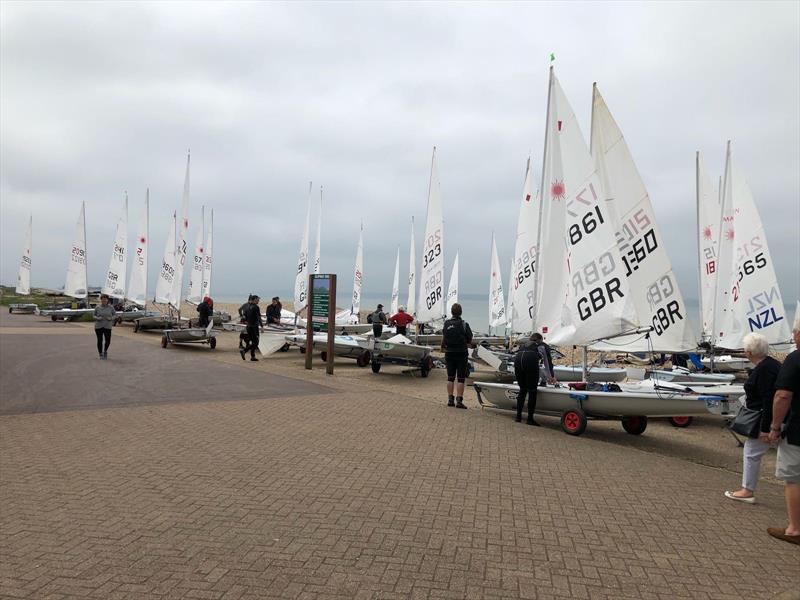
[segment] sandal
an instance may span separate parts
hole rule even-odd
[[[755,500],[754,496],[746,497],[735,496],[733,492],[725,491],[724,495],[728,498],[737,501],[744,502],[750,504],[754,504]]]

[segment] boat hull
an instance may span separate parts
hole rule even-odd
[[[650,377],[663,381],[678,383],[697,383],[720,384],[728,383],[732,382],[735,378],[733,374],[693,372],[681,369],[682,370],[653,370],[648,373]]]
[[[715,372],[726,373],[734,373],[743,371],[753,368],[753,364],[745,358],[729,356],[719,356],[714,358],[713,369]],[[701,363],[708,368],[712,368],[711,357],[705,357],[701,359]]]
[[[598,367],[588,367],[587,381],[596,383],[611,382],[618,382],[622,381],[627,377],[627,373],[625,369]],[[557,381],[568,382],[582,381],[582,369],[580,365],[554,365],[554,372]]]
[[[711,392],[707,394],[685,394],[674,392],[644,392],[640,393],[622,392],[581,391],[564,388],[538,387],[536,413],[558,416],[571,409],[581,409],[587,417],[602,418],[618,418],[638,416],[659,417],[702,416],[722,409],[721,403],[734,400],[731,396]],[[480,403],[504,410],[516,410],[518,386],[511,384],[476,382],[474,386]]]
[[[38,307],[36,304],[24,303],[9,304],[9,313],[26,314],[34,314],[38,311]]]

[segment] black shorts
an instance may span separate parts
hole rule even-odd
[[[468,369],[468,353],[458,354],[452,354],[446,353],[445,358],[448,381],[453,381],[457,378],[459,382],[464,382],[466,378]]]

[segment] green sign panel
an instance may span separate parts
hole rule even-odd
[[[311,315],[313,331],[323,332],[328,330],[328,321],[331,304],[331,275],[312,275]]]

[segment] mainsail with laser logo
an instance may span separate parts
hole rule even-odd
[[[606,204],[601,182],[573,112],[551,67],[549,88],[543,173],[541,232],[537,289],[539,293],[535,323],[538,330],[547,336],[548,343],[586,345],[597,340],[632,331],[639,325],[632,301],[625,267],[617,247],[613,217]]]
[[[789,341],[791,327],[786,318],[783,300],[778,285],[773,262],[768,247],[764,229],[750,189],[741,172],[736,169],[731,159],[731,150],[729,141],[727,147],[722,199],[722,214],[719,231],[719,257],[714,315],[714,344],[718,347],[730,349],[742,349],[742,339],[747,333],[756,332],[764,335],[772,345]]]
[[[533,192],[533,176],[530,157],[527,164],[517,226],[517,233],[509,285],[509,306],[507,318],[510,325],[511,333],[528,333],[534,331],[536,272],[541,198],[539,194]]]
[[[443,225],[441,196],[436,154],[436,150],[434,146],[432,160],[427,209],[425,235],[423,246],[422,276],[419,289],[419,300],[420,304],[417,314],[417,322],[424,323],[443,321],[445,314],[445,305],[444,282],[445,274],[443,236]]]

